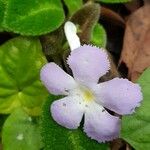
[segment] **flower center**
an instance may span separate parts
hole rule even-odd
[[[70,95],[79,97],[83,103],[84,102],[86,104],[95,100],[95,97],[92,91],[87,87],[80,85],[79,84],[78,88],[77,88],[72,91],[71,91]]]
[[[94,96],[92,92],[92,90],[91,92],[88,88],[82,87],[81,89],[82,97],[85,102],[90,102],[94,100]]]
[[[84,90],[83,92],[83,96],[84,100],[88,102],[93,100],[94,97],[91,91],[89,90]]]

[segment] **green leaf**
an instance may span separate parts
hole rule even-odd
[[[71,15],[81,8],[83,4],[83,1],[81,0],[64,0],[65,3],[68,8],[70,15]]]
[[[44,147],[45,145],[44,150],[84,150],[99,150],[97,149],[103,150],[107,150],[108,148],[109,147],[105,144],[101,144],[87,137],[83,131],[83,129],[71,130],[64,128],[56,123],[52,118],[49,110],[51,103],[55,100],[60,99],[60,97],[56,96],[50,95],[44,105],[42,110],[43,110],[41,122],[41,131],[43,139]]]
[[[6,150],[40,150],[40,149],[42,146],[40,131],[39,126],[35,120],[33,119],[28,115],[21,109],[16,109],[7,119],[4,124],[2,134],[2,140],[3,148]]]
[[[12,31],[16,33],[19,33],[23,35],[39,35],[47,33],[52,31],[59,27],[63,22],[64,18],[64,14],[61,2],[60,0],[24,0],[26,1],[18,0],[8,0],[8,3],[6,9],[5,16],[3,24],[6,29]]]
[[[133,114],[128,116],[124,116],[122,120],[122,126],[121,137],[128,142],[137,150],[148,150],[150,147],[150,90],[150,69],[147,69],[142,75],[138,81],[139,84],[141,85],[143,94],[143,98],[142,105],[135,111],[137,112]]]
[[[1,133],[3,125],[8,115],[0,115],[0,140],[1,138]]]
[[[92,44],[93,44],[99,47],[105,47],[106,45],[107,37],[106,36],[106,32],[102,25],[101,25],[97,23],[94,28],[93,31],[91,40]]]
[[[3,30],[2,25],[3,20],[4,16],[5,6],[4,0],[0,0],[0,31],[2,31]]]
[[[40,43],[38,39],[34,38],[17,37],[7,42],[0,47],[0,113],[10,113],[12,112],[14,108],[22,106],[30,113],[37,116],[40,111],[41,105],[43,101],[47,95],[47,93],[45,89],[42,85],[39,79],[39,73],[41,68],[46,62],[45,57],[44,57],[42,52]]]
[[[122,3],[131,2],[133,0],[96,0],[98,1],[106,3]]]

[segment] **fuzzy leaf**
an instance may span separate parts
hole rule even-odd
[[[106,3],[122,3],[131,2],[133,0],[96,0],[98,1]]]
[[[141,85],[144,98],[143,96],[143,98],[142,105],[137,109],[136,113],[133,114],[128,116],[124,116],[122,120],[122,126],[121,137],[128,142],[137,150],[148,150],[150,147],[150,110],[149,112],[150,106],[150,91],[149,93],[150,85],[150,69],[147,69],[142,75],[138,81],[139,84]]]
[[[102,25],[101,25],[97,23],[94,28],[93,31],[91,40],[92,44],[93,44],[99,47],[105,47],[106,45],[107,36],[106,38],[106,32]]]
[[[0,113],[11,113],[14,108],[22,106],[30,113],[34,115],[36,115],[39,113],[41,105],[43,101],[47,95],[47,93],[45,89],[42,85],[39,79],[39,73],[41,68],[46,62],[45,58],[42,53],[40,42],[35,38],[29,38],[19,37],[11,40],[7,42],[0,47]]]
[[[26,1],[18,0],[8,0],[8,3],[6,9],[5,16],[4,20],[3,25],[6,29],[12,31],[16,33],[19,33],[23,35],[39,35],[47,33],[52,31],[59,27],[63,22],[64,18],[64,14],[61,2],[60,0],[24,0]]]
[[[3,129],[2,136],[2,140],[3,148],[6,150],[40,150],[40,149],[42,146],[41,138],[40,134],[39,125],[28,115],[21,109],[17,109],[8,117],[4,124]]]
[[[107,150],[108,148],[109,147],[105,144],[101,144],[87,137],[83,131],[83,129],[71,130],[64,128],[56,123],[52,118],[49,110],[51,105],[52,101],[59,99],[61,97],[50,95],[44,105],[42,110],[43,110],[41,122],[41,129],[43,140],[44,145],[44,150],[84,150],[99,150],[97,149],[103,150]]]
[[[0,30],[1,32],[3,30],[2,26],[2,22],[4,17],[5,5],[4,0],[0,0]]]
[[[82,44],[87,43],[91,42],[90,41],[93,28],[98,21],[99,20],[100,12],[100,5],[96,3],[87,3],[85,6],[80,9],[71,17],[71,21],[77,25],[80,25],[78,26],[79,32],[78,34],[80,38]]]
[[[46,57],[49,62],[54,62],[60,66],[62,66],[62,62],[61,57],[63,54],[63,50],[62,46],[64,41],[65,34],[64,36],[64,27],[60,26],[62,27],[58,27],[60,28],[48,34],[44,35],[41,36],[40,39],[42,45],[42,49]]]
[[[76,12],[76,11],[82,7],[83,3],[83,1],[81,0],[64,0],[65,3],[68,8],[70,15],[71,15]]]

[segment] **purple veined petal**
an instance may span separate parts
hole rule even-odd
[[[87,135],[88,136],[92,139],[97,140],[95,141],[101,142],[110,141],[118,137],[119,137],[120,129],[120,125],[121,119],[120,121],[119,117],[113,116],[108,113],[103,107],[98,104],[94,102],[89,108],[85,113],[85,119],[84,126],[84,130]]]
[[[68,74],[62,70],[59,66],[54,63],[49,63],[44,66],[43,67],[41,70],[40,74],[41,80],[48,90],[49,92],[55,95],[67,95],[69,90],[70,90],[76,87],[76,83],[74,79]]]
[[[85,84],[92,83],[97,83],[100,77],[105,74],[109,70],[110,66],[110,65],[107,54],[103,49],[100,49],[96,47],[88,45],[84,45],[80,47],[71,52],[70,56],[68,58],[68,63],[73,72],[74,78],[78,81]]]
[[[84,107],[82,105],[82,99],[78,98],[80,97],[72,96],[68,96],[64,98],[53,102],[51,106],[51,113],[54,120],[60,125],[67,128],[71,129],[75,129],[79,127],[81,120],[83,116],[84,111]]]
[[[117,113],[122,115],[126,114],[130,114],[133,113],[135,108],[140,106],[140,103],[143,97],[142,96],[141,89],[139,85],[132,82],[126,79],[115,78],[111,80],[100,84],[96,87],[94,89],[95,94],[97,98],[97,102],[101,104],[105,107]]]

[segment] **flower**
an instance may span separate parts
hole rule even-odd
[[[53,119],[59,124],[69,129],[77,129],[80,125],[80,123],[84,115],[84,131],[90,139],[95,139],[96,141],[101,142],[109,141],[118,137],[120,130],[120,118],[116,116],[110,114],[105,108],[115,112],[121,115],[124,115],[133,113],[135,108],[139,106],[142,99],[142,95],[140,87],[138,84],[135,84],[126,79],[119,78],[115,78],[109,81],[101,83],[98,83],[100,77],[107,73],[110,68],[110,65],[107,54],[104,50],[93,46],[88,45],[78,46],[74,49],[75,46],[72,46],[73,48],[71,53],[67,60],[67,62],[73,73],[73,77],[68,74],[63,70],[59,66],[52,62],[47,64],[42,68],[41,73],[41,79],[42,81],[49,91],[51,93],[55,95],[65,95],[65,97],[61,99],[54,101],[50,107],[50,109]],[[79,43],[79,39],[77,38],[77,39]],[[74,40],[74,45],[76,43]]]

